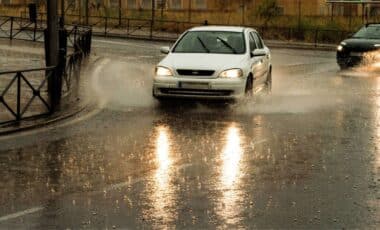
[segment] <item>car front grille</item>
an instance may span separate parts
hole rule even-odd
[[[215,90],[195,89],[175,89],[167,88],[164,88],[160,89],[162,93],[171,95],[198,96],[229,96],[234,92],[231,90]]]
[[[194,70],[182,69],[178,69],[177,72],[179,75],[186,76],[211,76],[216,72],[213,70]]]

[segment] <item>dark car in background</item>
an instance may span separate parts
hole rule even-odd
[[[345,69],[361,65],[374,65],[380,67],[380,23],[374,24],[367,24],[363,27],[351,37],[341,42],[337,49],[337,62],[341,69]]]

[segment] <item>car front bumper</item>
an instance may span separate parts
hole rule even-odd
[[[153,84],[153,96],[158,98],[165,97],[185,98],[214,99],[235,99],[242,98],[245,93],[245,78],[229,79],[216,78],[214,79],[190,78],[178,77],[155,77]]]
[[[354,56],[349,53],[351,52],[337,52],[337,57],[336,55],[338,65],[348,67],[352,67],[357,66],[363,63],[364,56],[364,52],[362,55],[356,55]]]
[[[338,65],[346,67],[354,67],[363,65],[364,66],[372,66],[373,64],[378,65],[380,62],[380,52],[378,51],[371,50],[367,51],[354,51],[346,50],[344,51],[338,51],[336,56]]]

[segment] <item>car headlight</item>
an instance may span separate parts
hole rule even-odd
[[[168,68],[160,66],[158,66],[157,68],[156,66],[155,72],[156,76],[173,76],[173,75],[172,71]]]
[[[226,70],[222,72],[219,76],[219,77],[226,78],[238,78],[243,76],[243,71],[240,69],[229,69],[231,70]]]
[[[347,43],[345,42],[341,42],[339,46],[338,44],[337,50],[340,52],[343,51],[344,47]]]

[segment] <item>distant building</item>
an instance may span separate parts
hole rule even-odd
[[[20,6],[21,5],[25,5],[27,1],[25,0],[0,0],[0,4],[5,5],[16,5]]]

